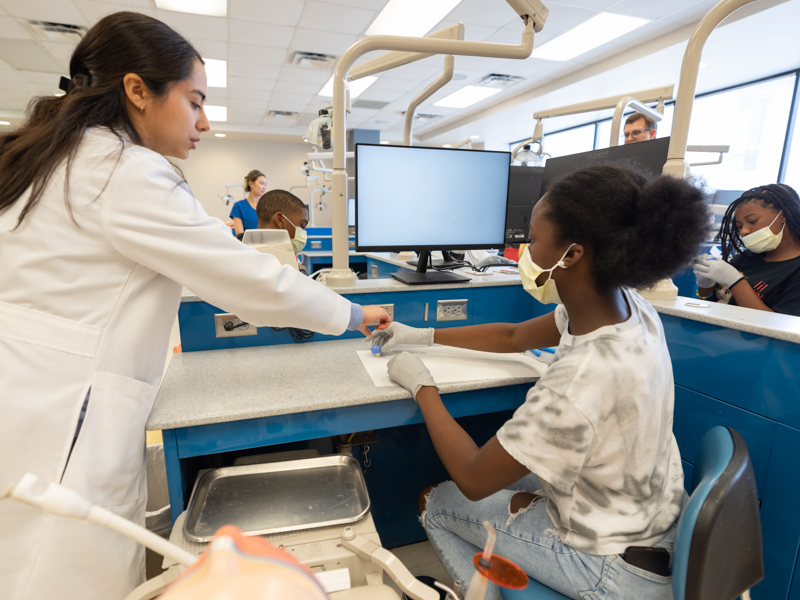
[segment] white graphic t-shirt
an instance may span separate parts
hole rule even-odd
[[[525,402],[496,434],[508,454],[539,476],[548,502],[547,509],[561,541],[582,552],[601,555],[621,553],[630,545],[649,546],[657,542],[679,516],[683,501],[683,472],[678,447],[672,432],[674,395],[672,369],[661,322],[654,308],[634,291],[623,290],[632,315],[623,323],[603,327],[586,335],[574,336],[568,332],[568,316],[563,305],[555,308],[556,323],[562,336],[555,356],[546,373],[528,393]]]

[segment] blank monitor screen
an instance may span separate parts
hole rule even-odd
[[[348,201],[348,219],[347,223],[349,227],[355,227],[355,199],[351,197]]]
[[[356,246],[358,251],[383,251],[453,249],[476,249],[502,246],[504,242],[510,159],[510,152],[357,144],[356,149]]]
[[[598,165],[611,165],[619,167],[630,166],[654,177],[660,175],[667,158],[670,137],[602,149],[555,158],[548,158],[545,164],[541,190],[543,196],[552,183],[579,170]]]

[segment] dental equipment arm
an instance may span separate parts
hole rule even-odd
[[[660,103],[662,113],[657,112],[644,104],[632,96],[626,96],[619,99],[612,120],[610,146],[614,147],[619,145],[619,140],[622,115],[629,106],[637,111],[637,112],[647,116],[657,122],[663,120],[663,104]]]
[[[337,65],[334,75],[332,149],[334,154],[333,193],[333,265],[325,283],[331,287],[354,285],[356,281],[356,274],[349,269],[347,225],[347,174],[345,169],[346,133],[346,81],[355,61],[361,56],[371,51],[384,50],[414,53],[413,60],[418,60],[432,54],[443,54],[518,59],[528,58],[533,50],[534,31],[540,31],[546,20],[549,10],[538,0],[506,0],[523,18],[525,24],[521,42],[517,45],[466,41],[460,40],[377,35],[359,40],[344,53]],[[356,72],[360,77],[366,73]]]
[[[72,490],[51,482],[42,491],[43,484],[36,475],[28,473],[18,483],[5,493],[8,497],[58,516],[85,520],[113,530],[132,539],[157,553],[173,560],[181,565],[190,566],[196,562],[197,557],[138,525],[103,508],[96,506]]]
[[[740,8],[756,0],[722,0],[699,22],[688,41],[681,67],[679,82],[679,90],[676,101],[667,161],[661,173],[684,179],[690,174],[685,158],[691,115],[696,88],[699,66],[703,48],[711,32],[728,16]]]
[[[404,139],[404,145],[408,146],[412,146],[412,127],[416,109],[418,106],[446,84],[452,80],[454,72],[454,57],[451,55],[446,55],[444,61],[444,70],[442,74],[411,101],[408,108],[405,116]]]
[[[349,527],[345,527],[342,534],[342,545],[358,556],[381,567],[392,579],[405,594],[416,600],[438,600],[440,593],[415,578],[395,555],[374,542],[360,537]],[[448,592],[448,597],[457,600],[457,596],[451,591],[444,588]]]
[[[703,166],[721,164],[724,154],[728,152],[730,147],[726,145],[724,146],[698,145],[689,145],[685,148],[687,152],[702,152],[717,153],[719,154],[717,160],[695,163],[690,163],[690,167],[699,166]]]

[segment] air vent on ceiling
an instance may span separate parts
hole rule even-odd
[[[287,111],[275,110],[270,110],[267,114],[268,117],[276,118],[280,118],[284,119],[293,120],[297,118],[299,114],[298,112]]]
[[[331,70],[335,65],[339,57],[331,55],[300,51],[295,51],[290,54],[288,64],[305,67],[309,67],[322,70]]]
[[[26,23],[38,38],[50,41],[57,42],[77,43],[89,29],[83,26],[46,21],[30,20]]]
[[[479,86],[499,88],[503,88],[511,86],[525,79],[523,77],[511,75],[495,73],[490,73],[475,84]]]
[[[442,115],[430,114],[422,113],[418,113],[413,117],[416,119],[432,120],[433,119],[440,118],[441,116]]]

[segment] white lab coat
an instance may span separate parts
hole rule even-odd
[[[350,320],[350,303],[334,292],[236,240],[222,222],[207,215],[165,158],[144,148],[122,142],[107,129],[88,130],[71,169],[69,197],[74,223],[64,202],[65,166],[58,167],[40,201],[13,232],[26,195],[0,217],[0,490],[30,471],[49,481],[59,481],[98,504],[143,525],[146,499],[144,429],[162,374],[170,332],[184,285],[212,304],[256,325],[291,326],[337,335],[344,332]],[[123,536],[87,522],[58,518],[8,500],[0,502],[0,596],[5,599],[120,599],[143,580],[143,549]],[[88,392],[88,407],[77,441],[72,447],[81,408]]]

